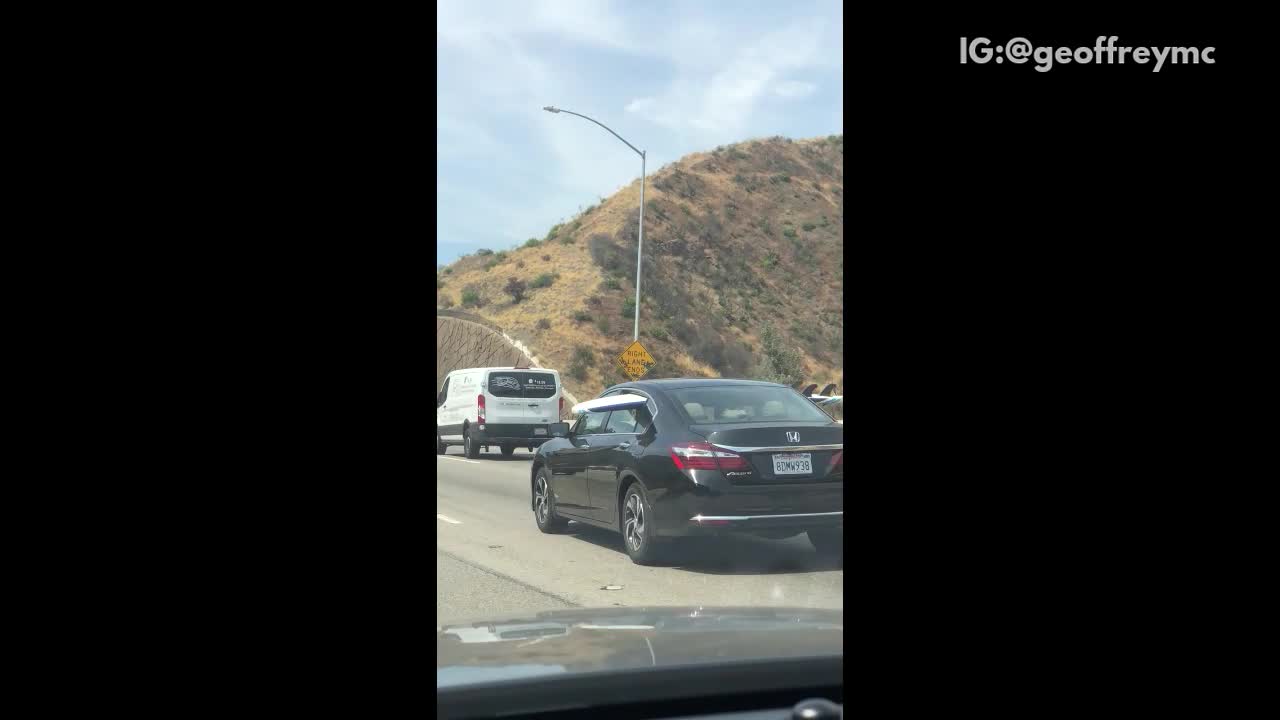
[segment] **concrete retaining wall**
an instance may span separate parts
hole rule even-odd
[[[493,326],[451,315],[437,314],[437,374],[434,392],[438,392],[447,374],[453,370],[475,367],[512,367],[518,364],[527,364],[531,367],[541,367],[536,358],[529,355],[528,350]],[[563,391],[566,409],[579,402],[567,391]]]

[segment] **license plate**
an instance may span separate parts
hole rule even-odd
[[[791,453],[787,454],[774,454],[772,458],[774,475],[807,475],[812,474],[812,462],[810,453]]]
[[[547,428],[534,428],[534,435],[547,435]]]

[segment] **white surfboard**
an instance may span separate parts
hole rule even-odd
[[[631,394],[623,394],[596,399],[576,404],[571,408],[571,412],[576,415],[582,412],[604,412],[612,410],[643,406],[647,403],[647,397]]]

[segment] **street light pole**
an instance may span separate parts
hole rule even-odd
[[[642,266],[643,233],[644,197],[646,166],[646,152],[638,149],[611,129],[592,118],[575,112],[557,108],[553,106],[545,106],[544,110],[554,113],[559,113],[563,112],[583,118],[596,124],[608,131],[634,151],[641,157],[642,165],[638,235],[635,311],[633,339],[638,341],[638,331]]]
[[[640,207],[638,231],[638,240],[636,286],[635,311],[633,341],[638,341],[638,329],[640,305],[641,277],[643,238],[644,195],[645,183],[645,167],[646,157],[643,151],[641,153],[642,167],[640,197]]]

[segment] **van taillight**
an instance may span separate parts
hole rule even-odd
[[[485,423],[485,399],[483,394],[479,394],[477,400],[477,422],[482,424]]]
[[[677,468],[684,470],[719,470],[724,471],[747,470],[749,466],[744,458],[736,453],[724,449],[705,442],[674,443],[670,450],[671,457]]]
[[[560,396],[558,406],[558,419],[564,416],[563,412],[563,408],[564,398]]]

